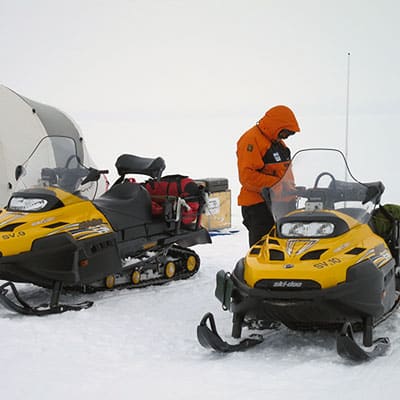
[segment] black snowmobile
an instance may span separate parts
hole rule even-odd
[[[293,330],[314,330],[325,329],[339,332],[337,339],[337,351],[343,357],[357,361],[364,361],[385,353],[389,345],[388,338],[373,339],[373,328],[392,314],[399,305],[399,279],[397,273],[399,262],[399,220],[386,215],[385,206],[378,207],[384,187],[381,182],[361,183],[352,176],[342,153],[331,149],[311,149],[297,152],[286,174],[273,188],[263,190],[263,195],[275,218],[275,227],[250,249],[245,258],[239,260],[232,273],[221,271],[217,274],[216,296],[222,304],[223,309],[233,312],[232,336],[240,339],[243,327],[258,329],[270,328],[282,324]],[[197,333],[200,344],[220,352],[228,352],[244,350],[263,342],[263,335],[249,337],[236,344],[229,344],[218,335],[213,314],[207,313],[198,326]],[[389,226],[385,240],[378,233],[379,219],[388,218]],[[363,346],[356,343],[354,334],[357,330],[363,332]]]
[[[205,191],[188,178],[180,176],[161,177],[166,162],[160,157],[152,159],[126,154],[119,157],[115,163],[119,176],[115,184],[96,199],[99,177],[108,172],[83,166],[77,154],[75,142],[70,137],[48,136],[41,140],[25,163],[16,169],[17,187],[5,208],[0,211],[0,279],[9,281],[0,286],[0,302],[6,307],[21,314],[44,315],[90,307],[93,303],[88,301],[80,304],[60,304],[60,294],[63,289],[78,289],[84,292],[111,289],[115,287],[141,287],[189,277],[198,271],[200,264],[198,255],[187,247],[211,242],[208,232],[199,224],[205,203]],[[17,290],[14,282],[24,282],[52,289],[49,304],[37,306],[28,304]],[[151,187],[164,188],[167,181],[168,189],[173,186],[177,190],[151,195]],[[137,183],[127,174],[138,174],[150,177],[147,182]],[[186,185],[178,191],[176,187],[184,181]]]

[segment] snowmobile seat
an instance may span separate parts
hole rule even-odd
[[[145,158],[128,154],[124,154],[119,156],[117,160],[115,165],[120,176],[118,181],[122,181],[126,174],[139,174],[149,176],[159,180],[166,166],[163,158],[159,157],[153,159],[151,158]]]
[[[95,205],[106,217],[112,226],[116,231],[135,226],[151,223],[152,219],[151,208],[151,199],[149,194],[145,188],[141,185],[136,183],[124,182],[126,183],[117,184],[97,199],[93,201]]]

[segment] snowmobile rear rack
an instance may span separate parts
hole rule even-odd
[[[0,303],[9,310],[25,315],[31,315],[40,316],[63,313],[67,311],[78,311],[89,308],[93,305],[93,302],[87,301],[76,304],[59,304],[59,298],[62,288],[61,282],[54,282],[51,299],[49,304],[43,304],[36,306],[32,306],[22,299],[14,283],[10,282],[7,282],[0,286]],[[9,286],[16,300],[11,299],[8,295],[8,288]]]
[[[197,328],[197,337],[200,344],[204,347],[213,349],[218,352],[223,353],[227,353],[240,351],[244,351],[257,345],[263,342],[263,337],[260,335],[253,335],[250,337],[243,340],[237,344],[230,344],[222,339],[219,335],[217,331],[214,317],[212,313],[206,313],[203,317],[199,324]],[[208,320],[210,324],[210,328],[207,325]]]

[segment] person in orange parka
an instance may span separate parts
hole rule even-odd
[[[270,187],[277,183],[284,175],[290,162],[290,151],[283,141],[300,130],[295,116],[291,109],[282,105],[278,105],[267,111],[265,115],[258,123],[243,134],[237,143],[237,154],[239,179],[242,186],[238,198],[238,204],[242,209],[243,223],[249,231],[249,241],[250,247],[254,244],[271,229],[274,224],[274,219],[261,194],[261,190],[265,187]]]

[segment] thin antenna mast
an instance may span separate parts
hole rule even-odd
[[[350,83],[350,57],[351,55],[349,51],[347,54],[347,79],[346,100],[346,107],[345,128],[345,156],[347,161],[348,161],[348,157],[349,137],[349,105]],[[346,168],[345,175],[345,181],[347,181],[347,170]]]

